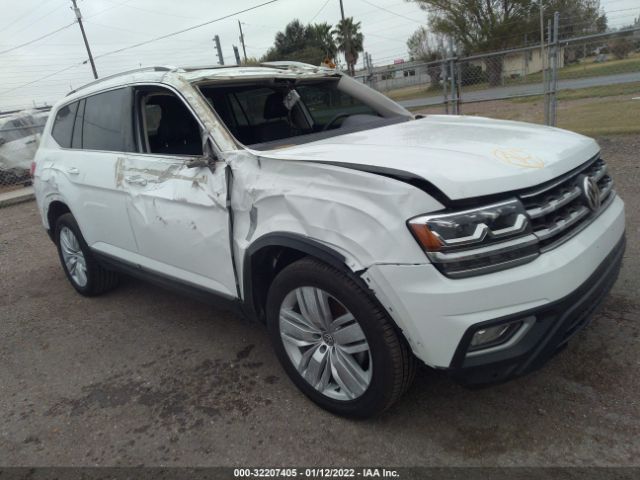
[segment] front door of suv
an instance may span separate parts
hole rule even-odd
[[[120,177],[128,194],[127,201],[130,221],[138,246],[138,264],[149,271],[230,297],[237,296],[230,250],[224,167],[213,170],[206,167],[189,168],[186,162],[203,157],[201,126],[184,101],[170,90],[158,87],[137,87],[135,97],[135,116],[137,124],[139,152],[126,155],[121,166]]]

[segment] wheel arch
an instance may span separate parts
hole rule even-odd
[[[46,215],[48,227],[47,231],[51,239],[54,240],[55,230],[55,225],[59,217],[67,213],[72,213],[67,203],[59,199],[55,199],[49,203],[46,208]]]
[[[273,232],[259,238],[250,245],[245,252],[242,271],[243,299],[245,314],[252,318],[264,323],[265,319],[264,309],[270,285],[277,274],[288,265],[304,257],[313,257],[350,275],[359,283],[365,286],[364,281],[347,266],[347,259],[341,253],[314,239],[298,234],[283,232]]]

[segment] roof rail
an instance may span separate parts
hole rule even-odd
[[[261,62],[260,65],[262,66],[281,69],[290,69],[311,70],[315,70],[315,71],[323,69],[324,67],[317,66],[310,64],[302,62],[294,61],[272,61],[270,62]]]
[[[216,64],[218,65],[212,65],[192,66],[180,67],[180,70],[187,72],[197,71],[197,70],[220,69],[242,68],[246,66],[240,65],[222,65]]]
[[[171,71],[176,69],[178,67],[164,66],[155,66],[153,67],[144,67],[130,70],[111,75],[97,79],[69,92],[67,96],[71,95],[75,93],[88,87],[92,86],[110,79],[116,78],[120,76],[136,73],[147,71],[154,71],[158,72],[163,71]]]

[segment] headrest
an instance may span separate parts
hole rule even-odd
[[[158,133],[164,138],[168,140],[181,140],[199,137],[199,129],[197,124],[184,104],[179,99],[172,97],[159,97],[152,103],[160,105],[162,109],[162,115],[158,129]]]
[[[284,95],[280,92],[274,92],[268,96],[265,102],[264,113],[264,119],[271,119],[287,117],[289,112],[284,104]]]

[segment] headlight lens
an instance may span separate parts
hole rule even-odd
[[[538,255],[537,240],[532,234],[529,219],[521,202],[515,198],[504,202],[488,205],[484,207],[451,213],[418,216],[408,222],[409,228],[432,262],[445,274],[452,277],[470,276],[510,267],[516,264],[530,261]]]
[[[409,221],[409,225],[414,234],[426,249],[435,251],[460,247],[466,247],[488,243],[494,240],[500,240],[520,234],[529,228],[529,223],[524,208],[520,202],[514,199],[507,202],[491,205],[482,208],[453,213],[437,215],[428,215],[415,218]]]

